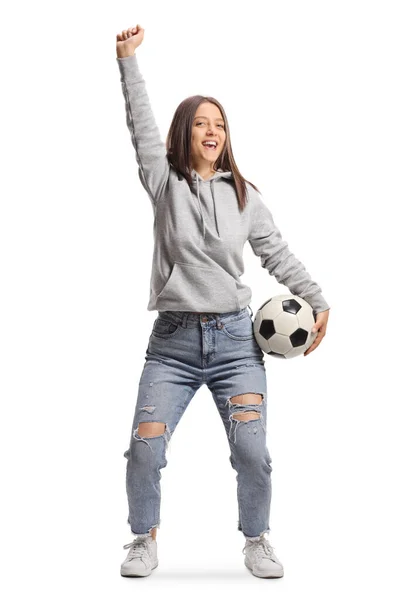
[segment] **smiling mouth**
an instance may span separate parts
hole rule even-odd
[[[203,147],[204,147],[209,150],[214,151],[216,150],[218,144],[215,142],[204,142],[202,143]]]

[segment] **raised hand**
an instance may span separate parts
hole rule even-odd
[[[138,24],[135,26],[123,31],[116,36],[116,45],[117,57],[121,58],[133,55],[137,47],[142,43],[144,36],[144,28],[140,27],[142,26]]]

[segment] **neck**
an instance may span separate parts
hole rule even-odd
[[[192,169],[193,168],[203,179],[206,179],[210,177],[216,173],[216,171],[213,167],[213,163],[208,163],[210,162],[205,163],[199,162],[201,163],[195,162],[194,161]]]

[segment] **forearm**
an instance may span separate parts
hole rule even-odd
[[[287,242],[283,239],[280,231],[274,222],[271,212],[260,198],[253,195],[252,199],[254,203],[253,210],[252,225],[249,237],[249,241],[254,253],[260,257],[262,267],[267,269],[271,275],[275,277],[278,282],[288,287],[291,293],[305,299],[312,307],[316,313],[328,310],[330,307],[322,295],[322,291],[318,284],[313,280],[303,264],[291,251]]]
[[[131,140],[136,152],[136,159],[139,166],[139,174],[142,183],[155,204],[161,193],[169,174],[169,165],[166,155],[166,149],[165,144],[162,140],[151,106],[146,87],[145,81],[140,71],[137,60],[137,56],[132,51],[126,56],[116,57],[121,76],[120,80],[125,101],[126,115],[126,122],[131,135]]]

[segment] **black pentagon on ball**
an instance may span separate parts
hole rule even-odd
[[[302,328],[298,328],[294,333],[289,336],[289,338],[293,347],[298,347],[304,344],[305,344],[306,340],[307,340],[308,332]]]
[[[298,302],[297,300],[293,299],[290,299],[282,301],[283,311],[286,312],[293,314],[297,314],[302,307]]]
[[[267,340],[273,336],[276,332],[273,320],[269,319],[264,319],[261,323],[259,328],[259,332],[261,336],[265,338]]]
[[[286,356],[280,353],[275,352],[271,351],[266,354],[271,355],[272,355],[278,358],[281,358],[286,359]]]

